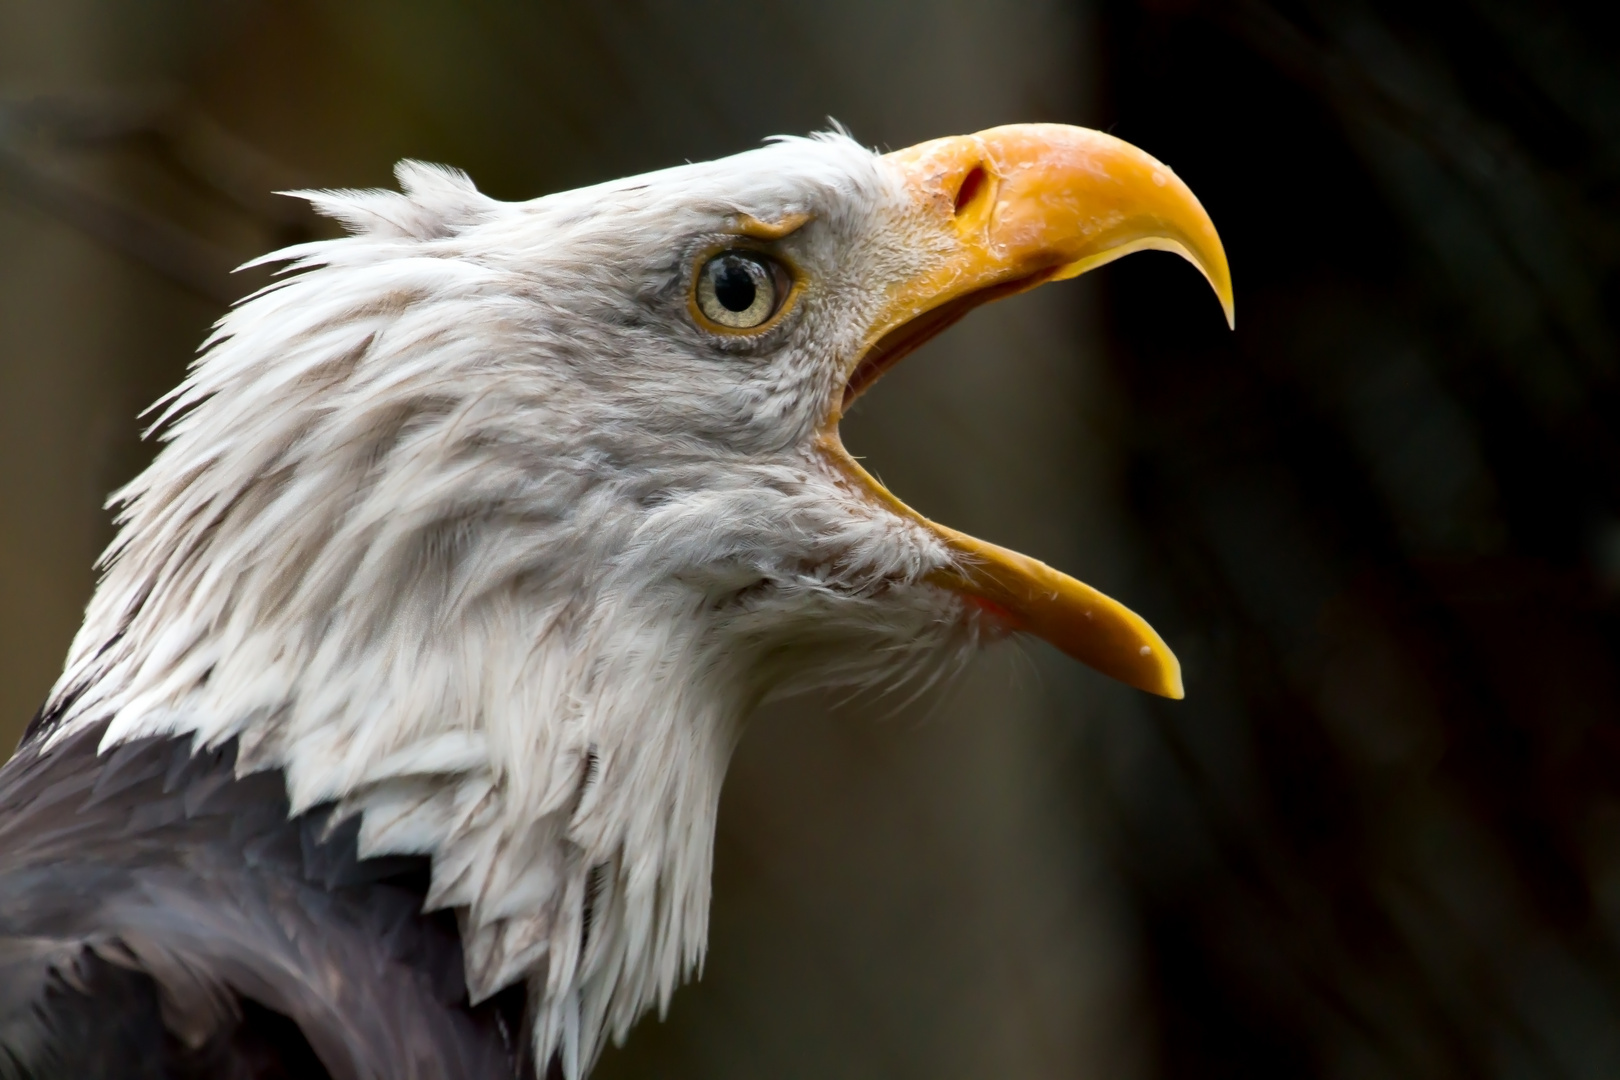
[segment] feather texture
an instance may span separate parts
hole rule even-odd
[[[95,752],[104,731],[96,724],[77,730],[44,754],[30,742],[0,774],[0,1077],[303,1077],[321,1069],[334,1080],[453,1076],[499,1078],[520,1074],[529,1050],[517,1041],[522,1002],[504,999],[469,1009],[454,922],[420,913],[428,870],[422,858],[358,859],[357,823],[336,818],[330,806],[290,816],[282,778],[272,771],[236,777],[234,744],[194,754],[190,737],[130,740],[104,756]]]
[[[299,821],[326,805],[355,825],[358,856],[425,855],[432,865],[426,907],[456,914],[473,1003],[520,984],[529,994],[536,1061],[559,1055],[571,1077],[698,966],[705,946],[715,815],[725,769],[748,712],[765,696],[823,684],[866,686],[950,665],[978,636],[977,615],[923,580],[953,557],[932,534],[854,494],[810,447],[890,281],[922,271],[936,255],[905,226],[909,206],[873,154],[841,135],[779,141],[739,156],[512,205],[485,198],[461,173],[409,162],[398,170],[403,192],[307,192],[306,197],[355,233],[277,253],[288,274],[223,318],[185,382],[158,407],[164,446],[151,467],[117,496],[119,531],[32,754],[47,758],[94,735],[111,765],[127,747],[184,735],[210,754],[232,745],[235,776],[271,770]],[[685,302],[696,261],[730,241],[742,215],[769,222],[806,214],[814,221],[782,244],[814,284],[777,328],[754,339],[718,338],[692,325]]]

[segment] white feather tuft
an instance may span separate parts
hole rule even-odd
[[[747,714],[765,695],[818,685],[876,686],[906,671],[927,682],[973,644],[975,624],[952,599],[920,582],[950,557],[930,533],[851,494],[812,446],[885,282],[924,260],[895,225],[901,202],[873,155],[839,132],[527,203],[496,203],[457,171],[406,161],[397,171],[404,193],[332,190],[303,195],[355,234],[276,253],[291,272],[222,319],[186,381],[160,405],[161,453],[117,496],[119,532],[53,698],[62,728],[110,718],[106,746],[151,733],[194,732],[202,746],[240,738],[240,769],[283,768],[295,812],[327,802],[361,818],[361,852],[432,855],[430,906],[457,909],[473,999],[527,979],[540,1061],[559,1051],[571,1077],[697,967],[705,947],[715,817],[723,775]],[[692,264],[745,213],[764,221],[809,212],[793,255],[816,281],[784,328],[751,353],[704,335],[685,314]]]

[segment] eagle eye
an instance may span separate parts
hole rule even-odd
[[[785,269],[775,261],[752,251],[732,250],[715,255],[704,264],[698,274],[695,299],[697,308],[704,318],[721,327],[742,330],[756,328],[767,322],[780,308],[790,289],[790,280]]]

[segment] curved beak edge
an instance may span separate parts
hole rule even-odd
[[[927,248],[944,252],[937,265],[890,288],[887,302],[851,372],[843,406],[894,362],[977,304],[1076,275],[1138,250],[1155,249],[1179,253],[1205,274],[1232,326],[1233,297],[1230,273],[1218,233],[1197,198],[1171,170],[1137,148],[1104,133],[1062,125],[1016,125],[925,143],[884,156],[912,201],[907,228],[928,230]],[[931,522],[897,500],[845,452],[835,433],[839,406],[822,441],[823,452],[868,497],[927,527],[957,555],[955,566],[933,573],[931,582],[959,593],[1008,629],[1032,633],[1104,674],[1157,695],[1180,699],[1184,692],[1179,662],[1163,640],[1141,616],[1096,590],[1034,559]]]

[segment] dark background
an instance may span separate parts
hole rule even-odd
[[[601,1076],[1610,1077],[1620,1074],[1620,744],[1614,659],[1620,622],[1620,450],[1615,431],[1620,268],[1620,14],[1519,0],[785,3],[4,0],[0,14],[0,731],[18,732],[54,679],[111,530],[101,500],[145,460],[135,413],[176,381],[210,321],[255,282],[225,271],[262,250],[330,231],[272,188],[388,184],[390,163],[408,154],[461,165],[491,194],[512,199],[738,149],[838,117],[863,141],[888,147],[1016,120],[1060,120],[1107,129],[1167,161],[1198,193],[1224,235],[1237,283],[1238,332],[1227,333],[1199,277],[1170,257],[1142,256],[980,312],[887,378],[846,426],[849,440],[920,510],[1073,571],[1148,615],[1184,660],[1189,699],[1167,704],[1110,685],[1035,644],[986,656],[948,696],[904,710],[812,700],[770,710],[745,740],[722,805],[712,949],[704,979],[604,1060]]]

